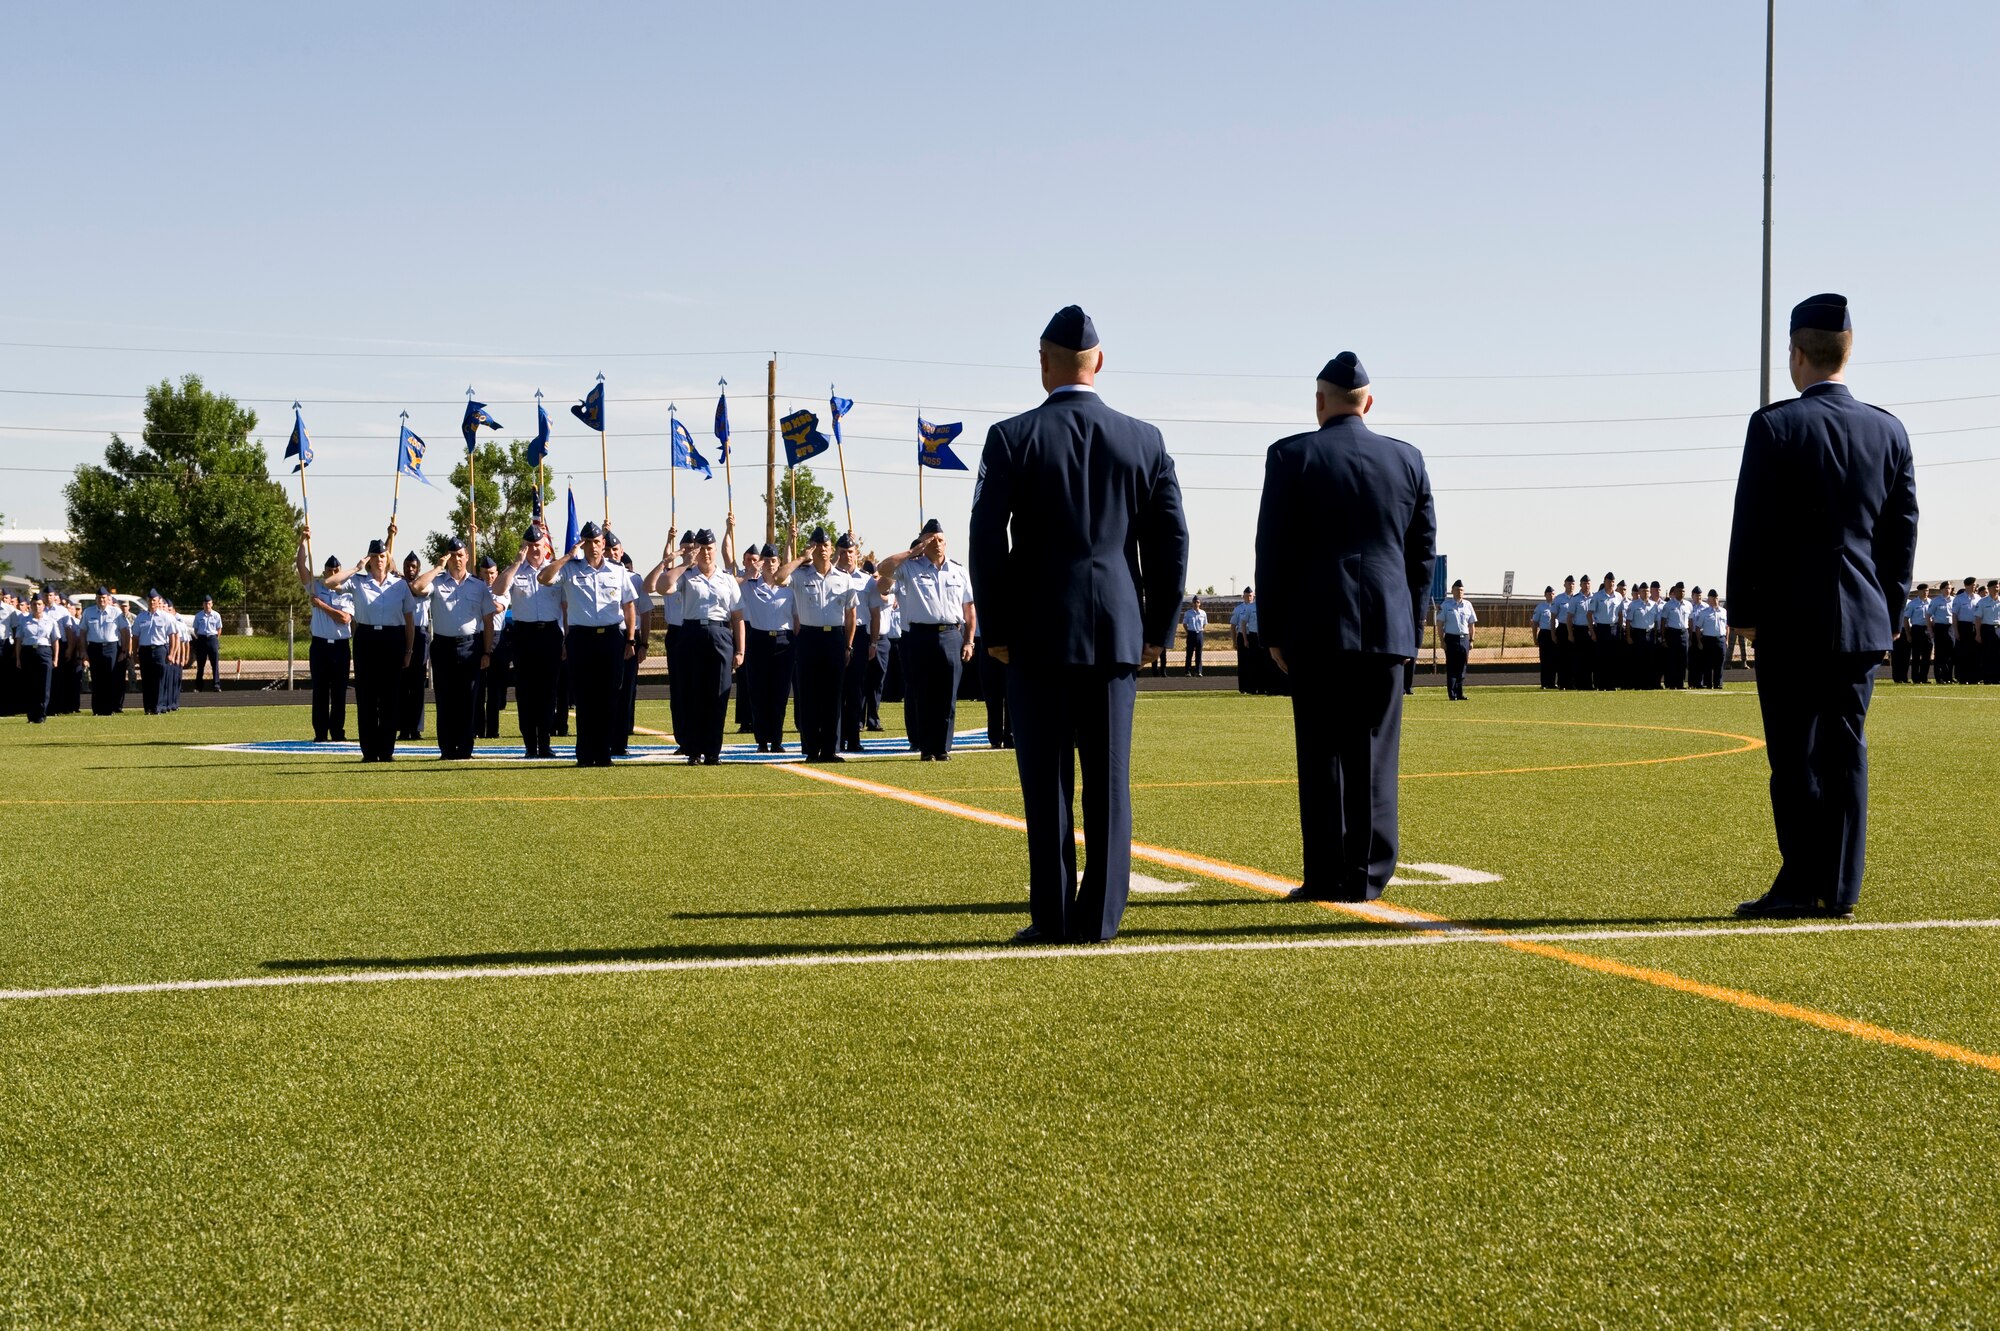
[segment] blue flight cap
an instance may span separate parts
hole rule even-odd
[[[1041,334],[1042,340],[1072,351],[1088,350],[1099,346],[1099,337],[1089,316],[1078,306],[1073,304],[1064,307],[1053,316]]]
[[[877,567],[875,561],[871,560],[864,560],[861,567],[863,572],[872,574],[876,572]]]
[[[1317,376],[1318,380],[1341,390],[1351,390],[1369,385],[1371,380],[1355,353],[1344,350],[1327,363]]]
[[[830,539],[829,534],[823,526],[815,526],[809,534],[809,544],[814,545],[827,544]]]
[[[925,523],[920,534],[925,537],[933,535],[942,535],[944,531],[940,521],[933,517]]]
[[[543,539],[544,533],[540,525],[532,522],[526,529],[523,537],[524,541],[532,543]]]
[[[679,544],[683,546],[698,544],[697,533],[693,528],[682,534]]]
[[[756,552],[763,558],[768,559],[777,558],[778,554],[777,550],[773,544],[766,543]]]
[[[850,549],[855,547],[856,543],[852,533],[842,533],[835,543],[836,548],[841,549]]]
[[[207,604],[212,603],[214,599],[212,595],[208,594],[204,594],[202,598],[202,603]]]
[[[464,541],[460,538],[454,536],[449,539],[446,548],[447,553],[458,553],[467,550]]]
[[[578,534],[579,540],[585,540],[601,538],[603,534],[602,529],[593,520],[583,524]]]
[[[409,564],[413,563],[421,565],[422,561],[419,556],[414,550],[409,550],[404,557],[404,563]]]
[[[478,567],[481,569],[497,569],[497,563],[491,555],[480,556]]]
[[[107,586],[99,585],[94,593],[98,596],[107,596],[110,594]]]
[[[384,555],[388,553],[384,543],[380,538],[370,540],[366,553],[370,556]]]
[[[330,571],[337,570],[340,566],[340,561],[337,556],[329,555],[326,560],[324,566],[324,571]]]
[[[622,545],[622,541],[607,527],[604,530],[604,539],[607,545]]]
[[[716,535],[712,529],[702,528],[694,533],[694,540],[697,545],[711,545],[716,544]]]
[[[149,588],[147,595],[149,599],[162,599],[160,591],[156,588]]]
[[[1795,332],[1805,329],[1832,332],[1842,332],[1852,330],[1847,298],[1833,293],[1823,293],[1811,297],[1795,306],[1791,312],[1790,331]]]

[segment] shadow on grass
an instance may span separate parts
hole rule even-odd
[[[763,911],[724,911],[678,912],[669,917],[678,920],[762,920],[840,918],[871,918],[895,916],[1010,914],[1026,916],[1027,901],[951,903],[883,904],[842,907],[804,908]],[[1242,899],[1139,899],[1132,901],[1134,906],[1224,907],[1251,904]]]
[[[1624,928],[1641,928],[1651,926],[1698,926],[1732,922],[1744,923],[1731,910],[1714,914],[1670,917],[1650,916],[1593,918],[1589,917],[1559,917],[1537,918],[1502,917],[1451,917],[1450,924],[1462,929],[1506,931],[1542,928],[1565,929]]]

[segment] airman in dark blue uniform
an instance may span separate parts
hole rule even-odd
[[[1737,491],[1727,581],[1733,628],[1756,643],[1756,682],[1765,730],[1774,821],[1782,866],[1768,893],[1737,908],[1740,915],[1760,917],[1852,916],[1863,878],[1867,801],[1866,719],[1877,665],[1892,643],[1899,611],[1908,598],[1917,533],[1917,509],[1910,443],[1902,424],[1887,411],[1856,401],[1841,378],[1853,345],[1847,299],[1828,293],[1805,300],[1791,312],[1790,374],[1801,396],[1761,409],[1750,420]]]

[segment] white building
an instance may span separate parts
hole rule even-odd
[[[44,550],[47,545],[67,543],[73,539],[69,532],[57,529],[0,529],[0,561],[11,565],[8,576],[14,579],[26,579],[40,585],[50,575],[44,560]]]

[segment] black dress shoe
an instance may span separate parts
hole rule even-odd
[[[830,753],[823,756],[821,761],[829,763],[843,763],[847,760],[838,753]]]
[[[1851,904],[1841,903],[1834,900],[1820,903],[1816,913],[1819,918],[1838,920],[1852,920],[1855,916],[1855,907]]]
[[[1306,885],[1301,885],[1286,893],[1284,900],[1298,902],[1314,902],[1331,900],[1331,898]]]
[[[934,760],[933,755],[924,752],[921,756],[921,761],[929,762]]]
[[[935,755],[936,761],[943,762],[950,761],[951,755],[949,751],[941,752]]]
[[[1064,940],[1044,932],[1033,924],[1019,930],[1011,939],[1012,943],[1022,945],[1039,945],[1054,944]]]
[[[1817,904],[1774,897],[1770,892],[1758,898],[1740,903],[1735,909],[1735,915],[1742,918],[1769,919],[1792,919],[1813,917],[1822,913]]]
[[[704,758],[704,765],[714,766],[720,764],[720,756],[711,754]]]

